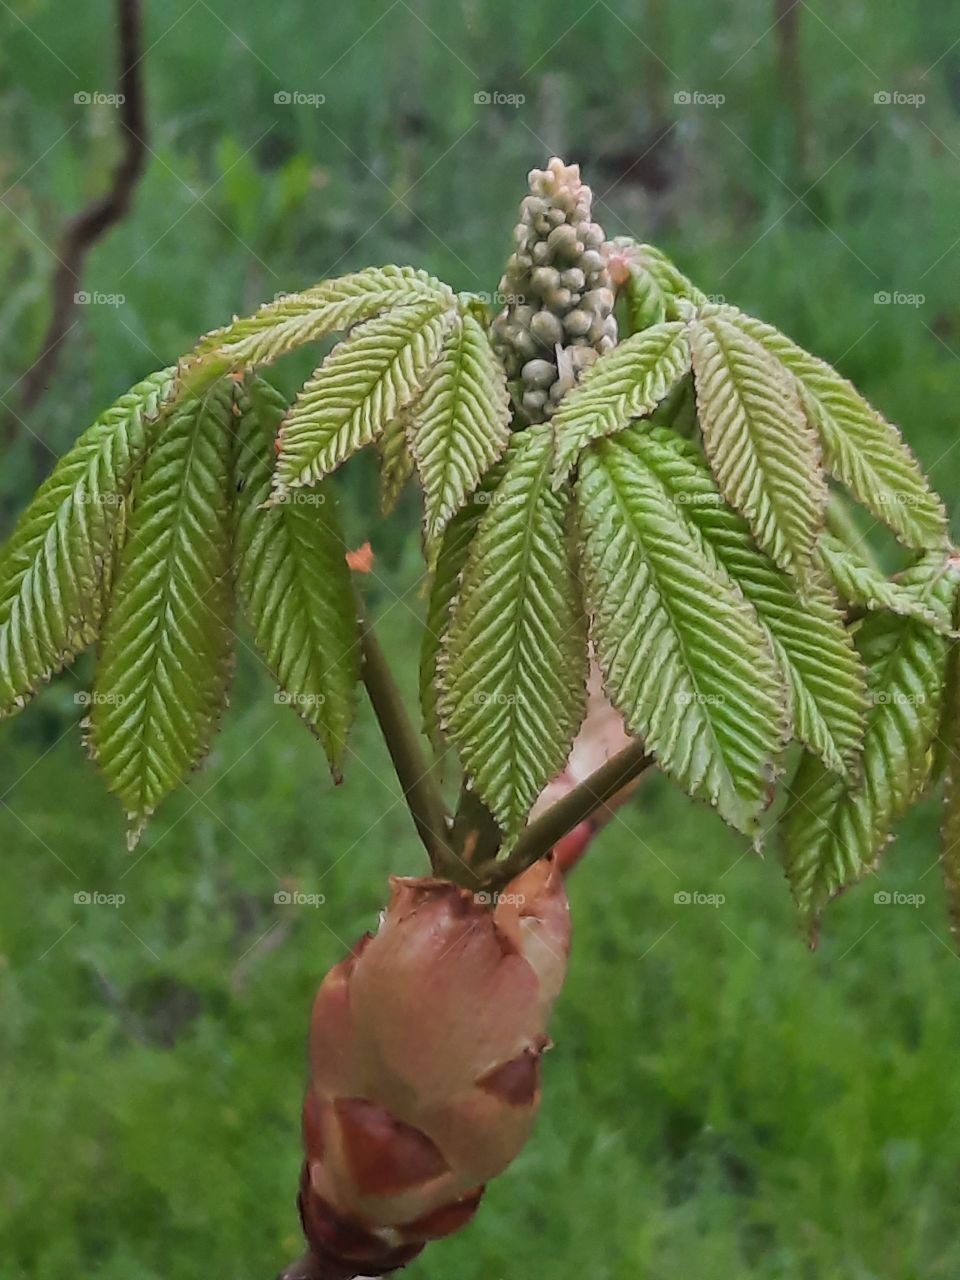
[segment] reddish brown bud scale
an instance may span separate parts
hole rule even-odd
[[[533,806],[531,818],[535,817],[563,798],[609,760],[630,744],[622,717],[606,697],[599,668],[593,663],[588,683],[588,702],[587,713],[563,770],[548,784]],[[553,853],[562,872],[567,874],[582,857],[594,836],[631,794],[639,780],[627,785],[594,814],[577,825],[554,846]]]
[[[303,1127],[306,1155],[300,1200],[301,1216],[318,1274],[333,1280],[385,1274],[407,1263],[429,1241],[457,1231],[474,1216],[487,1180],[504,1169],[526,1143],[539,1103],[542,1053],[549,1045],[545,1027],[565,975],[570,936],[569,910],[560,870],[551,857],[526,870],[493,900],[437,878],[392,878],[392,897],[376,934],[362,938],[345,959],[331,969],[317,993],[311,1031],[311,1081],[304,1104]]]

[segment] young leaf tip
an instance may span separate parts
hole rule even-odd
[[[146,828],[150,813],[137,813],[128,811],[125,816],[128,824],[125,839],[127,851],[131,854],[135,852],[141,840]]]

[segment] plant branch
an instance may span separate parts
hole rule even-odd
[[[119,80],[119,122],[123,151],[114,171],[109,189],[66,223],[57,251],[58,265],[52,280],[52,312],[41,346],[42,354],[24,377],[21,401],[23,409],[31,408],[47,387],[69,329],[70,316],[75,304],[74,295],[85,260],[95,243],[127,213],[136,185],[146,166],[146,117],[142,75],[142,32],[140,0],[117,0]]]
[[[609,801],[629,783],[641,775],[654,762],[639,742],[633,742],[624,748],[526,827],[509,855],[501,860],[493,859],[476,870],[485,888],[498,889],[549,852],[558,841]]]
[[[775,16],[774,26],[778,48],[779,76],[791,118],[793,137],[793,161],[796,181],[802,180],[808,166],[808,117],[800,41],[801,0],[775,0],[774,10]]]
[[[361,611],[359,620],[361,635],[361,675],[419,835],[437,875],[446,873],[452,858],[447,836],[450,819],[423,752],[420,738],[411,722],[401,695],[382,649],[368,620]]]

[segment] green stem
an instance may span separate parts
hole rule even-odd
[[[435,874],[445,874],[453,857],[448,840],[450,818],[423,752],[419,736],[413,726],[382,649],[370,624],[361,611],[359,620],[361,633],[362,677],[419,836],[428,854]]]
[[[606,804],[625,786],[643,773],[654,762],[639,742],[633,742],[618,753],[526,827],[508,856],[501,860],[492,859],[476,869],[485,889],[497,890],[548,853],[560,839]]]
[[[473,789],[463,782],[451,835],[451,844],[458,862],[453,878],[468,888],[475,888],[481,880],[477,867],[494,858],[502,841],[502,833],[495,818]]]

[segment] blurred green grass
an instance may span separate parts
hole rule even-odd
[[[58,450],[128,384],[182,352],[200,332],[276,293],[369,262],[417,262],[464,289],[496,287],[526,169],[554,151],[582,161],[608,231],[659,241],[704,288],[765,317],[835,362],[898,422],[949,500],[960,491],[955,409],[960,393],[955,200],[960,63],[950,11],[887,0],[868,6],[801,7],[802,147],[769,4],[554,3],[357,1],[327,16],[301,0],[220,12],[214,3],[171,0],[148,7],[151,163],[132,216],[93,253],[83,287],[126,297],[122,307],[84,307],[51,391],[7,441],[0,496],[11,515],[31,488],[30,431]],[[428,1250],[409,1275],[513,1280],[535,1274],[596,1280],[951,1280],[960,1273],[955,1056],[960,1018],[937,878],[935,805],[917,811],[878,876],[833,907],[818,954],[803,950],[775,858],[763,865],[707,814],[652,779],[571,881],[577,934],[571,975],[558,1011],[538,1134],[463,1236]],[[232,705],[212,758],[128,858],[119,814],[77,746],[82,663],[0,736],[0,1097],[0,1279],[268,1277],[299,1248],[294,1203],[306,1020],[316,982],[349,940],[374,923],[388,873],[422,870],[422,860],[368,712],[361,713],[345,787],[333,790],[317,746],[243,654]],[[16,381],[39,352],[53,245],[64,218],[104,186],[114,152],[112,109],[75,106],[76,90],[112,89],[111,4],[27,0],[0,13],[0,405],[16,411]],[[414,500],[377,525],[372,468],[364,460],[340,486],[352,539],[373,536],[381,581],[371,585],[385,640],[412,689],[418,600]],[[322,909],[276,905],[278,882],[326,896]],[[277,90],[326,93],[323,110],[274,103]],[[875,92],[925,92],[922,109],[877,106]],[[521,109],[476,106],[474,92],[525,93]],[[675,104],[676,90],[725,93],[719,109]],[[78,891],[126,894],[122,907],[75,905]],[[924,894],[918,908],[874,903],[874,892]],[[924,294],[919,307],[875,304],[878,291]],[[725,895],[720,907],[676,904],[678,891]]]

